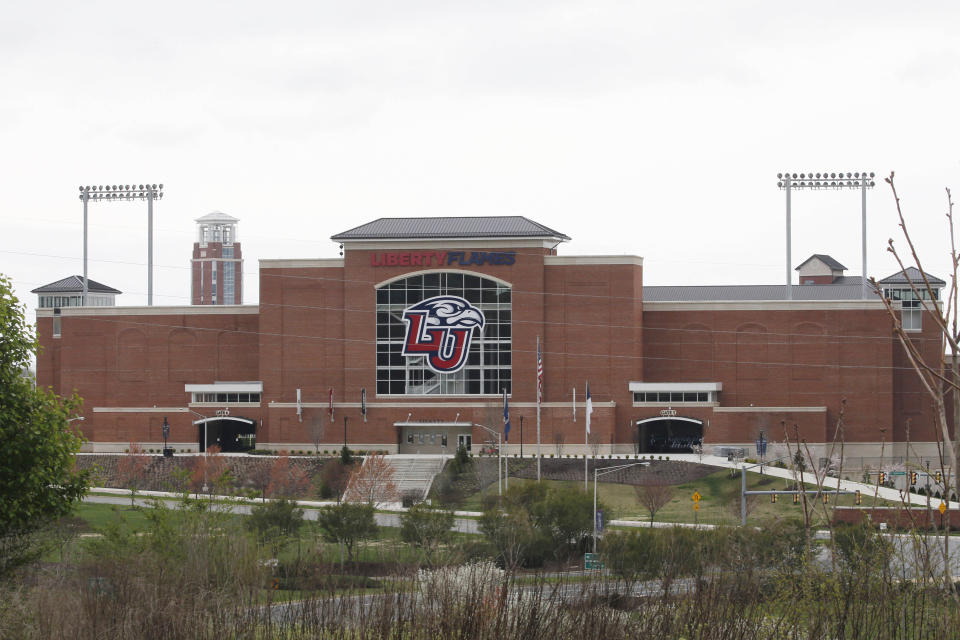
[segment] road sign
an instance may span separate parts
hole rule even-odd
[[[942,514],[944,514],[947,508],[945,502],[941,502],[940,506],[939,507],[939,512]]]
[[[700,501],[702,497],[699,493],[700,492],[695,491],[692,496],[692,500],[695,502],[699,502]]]
[[[586,553],[585,555],[584,566],[585,570],[600,570],[604,568],[604,564],[599,560],[600,554],[594,553]]]
[[[278,590],[279,588],[279,578],[275,577],[271,579],[271,586],[273,590]]]
[[[700,509],[699,502],[695,502],[693,506],[694,510],[697,511]]]

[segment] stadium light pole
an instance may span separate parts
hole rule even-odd
[[[163,198],[163,184],[141,184],[137,185],[119,185],[79,186],[80,193],[79,197],[83,203],[83,282],[82,305],[87,306],[88,285],[88,204],[91,200],[95,201],[116,200],[146,200],[148,208],[148,283],[147,288],[148,306],[152,306],[153,302],[153,201]]]
[[[779,188],[784,189],[786,194],[786,299],[793,300],[792,281],[791,234],[791,190],[796,189],[809,189],[813,190],[830,189],[861,189],[862,237],[862,274],[861,299],[868,298],[867,266],[866,207],[866,189],[875,187],[874,172],[854,172],[791,173],[787,172],[777,174]]]

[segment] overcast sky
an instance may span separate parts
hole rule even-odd
[[[784,193],[776,187],[778,171],[876,171],[878,185],[868,196],[869,273],[882,278],[897,269],[885,250],[888,237],[899,238],[890,188],[879,179],[893,171],[928,272],[948,278],[945,187],[960,186],[957,101],[960,78],[960,4],[953,2],[520,2],[170,2],[148,5],[119,2],[7,2],[0,23],[0,179],[5,188],[0,224],[0,271],[13,277],[17,295],[34,308],[32,288],[82,271],[82,211],[79,184],[164,183],[165,195],[155,208],[155,304],[189,304],[189,262],[197,217],[218,209],[239,218],[248,304],[257,302],[257,259],[338,256],[329,236],[381,216],[524,215],[573,237],[560,253],[643,255],[646,284],[783,283],[785,267]],[[90,278],[123,290],[119,305],[146,303],[146,204],[90,203]],[[793,267],[813,253],[827,253],[860,274],[860,193],[831,191],[794,194]]]

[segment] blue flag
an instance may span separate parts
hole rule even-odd
[[[503,394],[503,406],[504,438],[505,442],[509,441],[510,422],[508,401],[507,392],[504,387]]]

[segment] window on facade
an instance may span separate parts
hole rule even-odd
[[[711,401],[709,392],[633,392],[634,402],[641,403],[672,403],[709,402]]]
[[[224,302],[231,305],[234,301],[234,284],[235,286],[234,275],[235,263],[231,262],[227,262],[223,264],[223,292]]]
[[[923,300],[931,300],[930,293],[923,287],[918,287],[917,292],[910,288],[890,288],[882,290],[884,297],[891,300],[899,300],[901,304],[901,321],[903,329],[907,331],[922,331]],[[934,288],[932,300],[937,301],[939,297],[939,290]]]
[[[376,292],[376,323],[377,393],[403,395],[498,395],[511,389],[512,325],[512,297],[510,287],[489,279],[460,272],[443,272],[411,276],[380,287]],[[406,308],[425,299],[440,295],[454,295],[462,297],[482,311],[485,317],[485,325],[481,331],[475,330],[465,366],[458,373],[439,375],[427,367],[425,357],[406,358],[401,354],[406,328],[401,316]]]
[[[261,399],[261,393],[208,393],[194,392],[192,395],[192,402],[197,403],[213,403],[222,404],[251,402],[255,403],[259,403]]]

